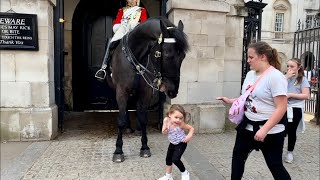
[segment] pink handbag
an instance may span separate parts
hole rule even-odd
[[[243,119],[244,115],[244,109],[246,101],[246,100],[250,94],[254,89],[255,87],[259,82],[262,78],[264,76],[272,69],[274,69],[273,65],[272,67],[271,65],[259,78],[254,84],[253,86],[252,86],[243,94],[233,102],[231,107],[229,110],[229,120],[234,123],[236,124],[240,124]]]

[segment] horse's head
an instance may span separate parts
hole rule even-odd
[[[162,45],[162,60],[161,65],[162,83],[160,87],[160,91],[165,92],[169,98],[174,98],[177,96],[179,87],[180,79],[180,69],[182,62],[186,56],[186,52],[188,49],[188,45],[185,33],[183,31],[183,24],[181,19],[178,24],[178,27],[170,26],[165,25],[161,20],[160,23],[163,40]]]

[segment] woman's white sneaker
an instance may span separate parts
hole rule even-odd
[[[289,151],[287,154],[285,161],[287,163],[292,163],[294,158],[293,157],[293,153]]]

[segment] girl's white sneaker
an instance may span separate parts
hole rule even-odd
[[[190,180],[190,175],[188,171],[186,170],[185,172],[181,173],[181,180]]]
[[[172,175],[171,177],[169,177],[165,175],[165,176],[162,177],[157,180],[173,180],[173,179]]]

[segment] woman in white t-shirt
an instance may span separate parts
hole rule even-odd
[[[248,48],[248,57],[247,62],[249,63],[251,70],[247,74],[242,87],[242,94],[267,70],[272,66],[274,66],[261,79],[259,83],[247,99],[245,107],[245,114],[244,119],[237,127],[237,135],[233,151],[231,180],[240,180],[243,176],[246,159],[247,159],[249,154],[253,149],[262,151],[267,165],[275,179],[287,180],[291,178],[289,174],[283,165],[282,160],[282,156],[285,134],[286,117],[284,116],[287,109],[287,81],[285,77],[280,71],[281,65],[278,59],[278,55],[277,50],[271,47],[266,42],[257,42],[251,43]],[[230,99],[226,97],[218,97],[216,98],[230,104],[232,103],[237,99]]]
[[[293,163],[293,152],[296,141],[296,135],[297,129],[299,125],[303,128],[303,112],[305,100],[309,98],[310,90],[310,85],[306,77],[304,77],[304,73],[303,68],[301,64],[301,60],[296,58],[292,59],[287,62],[287,72],[286,77],[288,80],[288,92],[287,96],[288,100],[288,109],[287,113],[288,117],[288,123],[287,127],[288,141],[287,154],[285,158],[285,162],[289,163]]]

